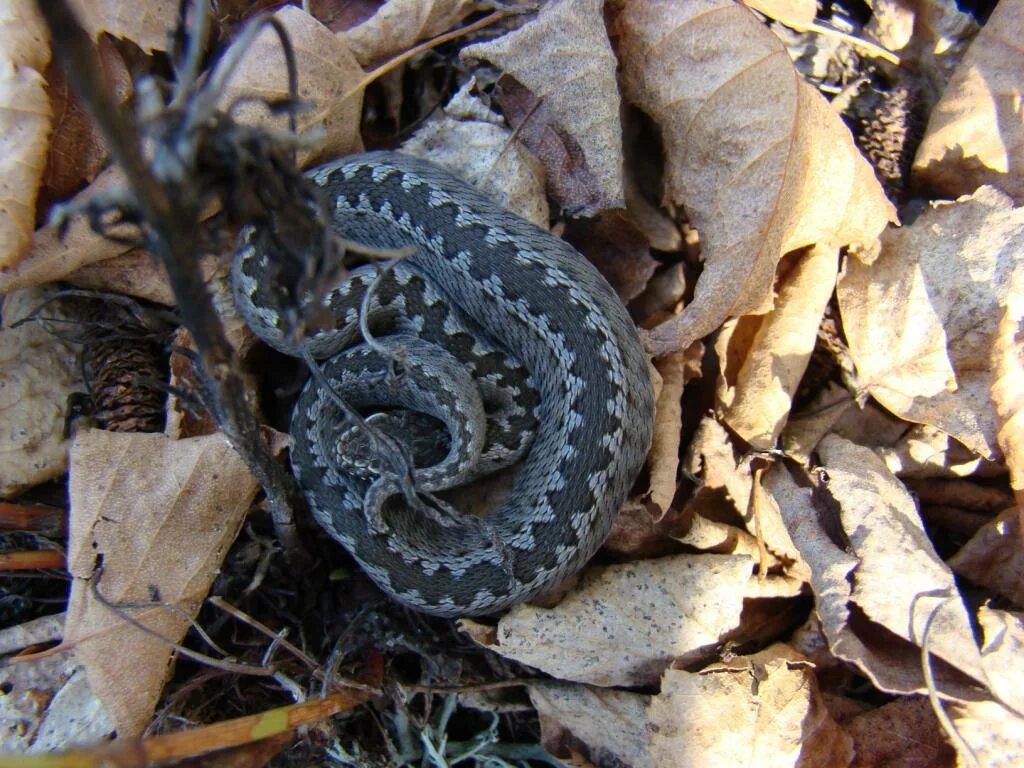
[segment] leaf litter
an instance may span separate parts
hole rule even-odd
[[[41,678],[10,678],[11,691],[36,708],[2,716],[33,723],[11,750],[51,749],[65,740],[168,730],[173,716],[208,724],[352,686],[386,690],[376,739],[353,720],[329,720],[297,737],[299,753],[342,766],[418,760],[432,766],[474,752],[465,764],[516,765],[520,754],[582,765],[683,766],[732,762],[819,766],[1011,764],[1024,758],[1020,614],[1024,280],[1021,274],[1021,58],[1004,32],[1024,16],[1020,0],[1001,0],[981,27],[949,3],[872,4],[868,23],[812,17],[806,4],[759,4],[763,16],[721,0],[554,0],[458,37],[445,34],[482,18],[479,6],[461,1],[393,0],[347,15],[329,0],[275,9],[297,53],[301,131],[320,142],[303,146],[308,164],[386,142],[452,167],[543,226],[552,224],[599,266],[633,310],[661,379],[654,450],[604,554],[560,594],[493,619],[447,623],[410,616],[387,606],[331,544],[310,533],[316,570],[288,574],[261,509],[250,510],[258,486],[220,436],[117,435],[79,426],[71,449],[68,566],[72,587],[60,650],[37,662]],[[58,177],[44,174],[52,109],[43,76],[50,56],[31,3],[18,2],[0,22],[25,34],[3,36],[10,131],[23,141],[0,176],[8,206],[0,224],[0,281],[6,316],[22,298],[9,292],[91,273],[89,285],[171,303],[164,276],[114,268],[131,246],[102,239],[78,218],[61,238],[34,202],[100,194],[121,182],[112,169],[95,174],[106,150],[98,141]],[[0,336],[13,349],[7,380],[36,381],[30,397],[6,386],[7,417],[47,431],[45,460],[12,430],[9,452],[32,470],[5,463],[4,496],[35,505],[46,497],[38,483],[62,474],[68,394],[76,389],[74,350],[36,328],[6,324]],[[899,212],[889,200],[830,96],[895,62],[918,69],[926,123]],[[136,74],[168,49],[176,3],[75,3],[89,38]],[[247,121],[282,135],[288,122],[256,102],[288,99],[284,59],[274,35],[265,29],[222,95]],[[246,357],[267,420],[285,427],[272,395],[294,391],[296,375],[252,351]],[[475,689],[509,685],[516,713],[500,724],[470,706]],[[212,653],[191,625],[213,629],[222,667],[205,680],[191,652]],[[199,409],[201,378],[177,372],[178,410]],[[202,603],[212,590],[244,608],[229,623]],[[789,23],[822,68],[791,59]],[[229,40],[241,14],[228,3],[217,32]],[[224,679],[255,696],[224,702]],[[444,38],[407,57],[402,52],[439,34]],[[59,369],[28,375],[51,357]],[[184,747],[201,753],[199,729]]]

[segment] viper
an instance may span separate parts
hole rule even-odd
[[[566,242],[501,208],[479,191],[434,164],[390,151],[347,156],[310,172],[328,198],[335,229],[347,239],[377,249],[408,249],[408,258],[353,269],[324,299],[336,325],[303,342],[320,361],[295,405],[291,425],[291,466],[315,517],[385,592],[414,608],[444,617],[495,612],[545,592],[581,568],[603,543],[644,461],[652,439],[654,399],[647,358],[627,311],[599,272]],[[287,340],[280,313],[263,302],[273,254],[265,253],[262,239],[249,237],[238,250],[231,269],[236,305],[258,336],[285,353],[301,356],[303,347]],[[504,500],[482,517],[459,510],[443,493],[498,471],[513,478]]]

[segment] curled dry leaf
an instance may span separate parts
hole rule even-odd
[[[931,611],[944,602],[939,593],[956,595],[951,574],[935,555],[922,530],[910,497],[872,452],[831,435],[821,443],[831,449],[825,467],[834,501],[842,505],[839,520],[830,515],[831,505],[817,498],[814,490],[797,484],[783,465],[774,466],[766,475],[765,488],[774,498],[804,561],[809,565],[816,613],[833,656],[857,666],[879,690],[903,694],[926,692],[920,658],[920,632]],[[938,659],[947,659],[952,666],[981,678],[978,656],[962,604],[943,607],[931,628],[930,641],[938,689],[946,696],[976,697],[976,689],[966,678]],[[871,486],[884,486],[882,497]],[[869,525],[863,522],[864,515],[872,516]],[[848,542],[849,553],[839,544]]]
[[[824,487],[839,507],[842,527],[858,560],[852,598],[868,617],[908,641],[920,645],[924,641],[926,621],[932,620],[928,640],[932,653],[980,680],[977,651],[968,619],[951,573],[928,540],[912,497],[873,451],[837,437],[828,436],[817,447],[828,478]],[[900,580],[892,579],[893,573],[900,573]]]
[[[648,462],[650,477],[648,496],[662,516],[667,511],[676,492],[681,432],[682,406],[681,400],[686,379],[688,361],[692,364],[692,354],[695,350],[667,355],[654,363],[663,382],[657,396],[654,435]],[[698,361],[704,345],[696,345]]]
[[[815,0],[744,0],[744,4],[762,13],[771,19],[797,29],[803,28],[815,21],[817,9]]]
[[[602,208],[623,207],[622,152],[618,89],[616,81],[617,62],[610,45],[604,23],[602,0],[553,0],[542,8],[537,18],[518,29],[492,41],[467,47],[460,53],[463,59],[482,59],[492,62],[527,87],[552,115],[557,123],[581,148],[586,165],[595,180],[599,197],[577,211],[581,215],[594,215]],[[559,172],[556,165],[548,174]]]
[[[661,677],[661,693],[654,696],[555,683],[530,686],[530,695],[541,716],[545,747],[559,754],[581,741],[597,765],[622,764],[641,768],[755,764],[776,766],[847,765],[851,756],[851,742],[828,714],[814,676],[811,663],[786,645],[776,644],[753,656],[738,657],[693,673],[670,668]]]
[[[781,42],[745,8],[728,0],[637,0],[627,4],[618,19],[625,96],[651,115],[662,131],[666,152],[666,197],[684,206],[703,239],[704,270],[696,285],[694,299],[681,314],[648,333],[648,348],[659,354],[684,347],[716,329],[727,318],[770,310],[775,269],[783,253],[815,243],[825,246],[872,243],[895,213],[865,160],[857,150],[848,131],[823,98],[798,76]]]
[[[52,114],[43,76],[50,59],[48,35],[32,0],[14,0],[0,5],[0,268],[7,268],[18,262],[29,248],[35,223],[35,204],[46,161]]]
[[[53,132],[50,142],[40,204],[46,201],[60,201],[69,197],[96,177],[109,155],[104,137],[89,116],[81,100],[70,87],[59,62],[52,62],[46,73],[53,114]],[[131,78],[123,58],[109,37],[102,36],[97,43],[97,60],[105,82],[118,106],[124,108],[132,91]]]
[[[623,208],[603,212],[595,220],[575,220],[568,223],[562,236],[593,263],[612,286],[623,303],[627,304],[645,289],[658,264],[650,255],[650,246],[647,239]]]
[[[544,190],[543,171],[535,159],[520,145],[510,141],[511,133],[501,118],[470,93],[475,84],[472,80],[447,103],[441,117],[428,120],[402,147],[402,151],[434,162],[447,168],[507,208],[545,230],[549,223],[549,209]]]
[[[167,50],[170,39],[170,30],[174,29],[177,19],[179,4],[173,0],[149,0],[141,3],[136,0],[69,0],[78,22],[95,39],[105,32],[116,38],[129,40],[147,53]]]
[[[358,129],[362,106],[362,89],[354,90],[364,77],[363,71],[342,38],[335,35],[310,15],[294,6],[284,6],[273,15],[285,28],[293,46],[298,77],[298,96],[304,107],[297,115],[297,131],[300,135],[314,129],[322,132],[314,146],[299,150],[299,164],[306,165],[338,157],[361,149],[362,144]],[[278,35],[267,25],[246,50],[223,95],[220,106],[231,110],[234,117],[243,123],[288,131],[288,121],[285,115],[272,116],[260,101],[271,104],[284,101],[289,97],[286,61]]]
[[[815,679],[812,664],[788,646],[777,643],[756,654],[712,665],[695,674],[672,668],[663,674],[660,694],[652,698],[648,709],[650,752],[653,765],[692,768],[711,765],[846,766],[852,757],[851,740],[829,716]]]
[[[1024,625],[1019,616],[983,606],[979,611],[979,620],[984,632],[982,662],[987,673],[993,697],[992,701],[972,702],[952,706],[949,711],[957,731],[968,746],[966,751],[960,743],[954,742],[961,753],[961,764],[995,766],[1024,764],[1024,698],[1020,683],[1024,676]]]
[[[45,226],[36,232],[29,250],[24,259],[11,269],[0,271],[0,294],[63,279],[68,275],[83,266],[125,253],[131,249],[130,245],[106,239],[93,230],[85,217],[77,216],[71,220],[63,237],[55,226]],[[114,166],[100,174],[92,184],[73,198],[72,205],[79,205],[96,195],[101,195],[123,183],[123,176]]]
[[[981,185],[989,184],[999,187],[1020,203],[1024,203],[1024,112],[1020,109],[1024,94],[1024,50],[1020,43],[1020,30],[1024,28],[1024,0],[1001,0],[963,57],[939,102],[931,112],[928,127],[914,161],[914,172],[918,181],[952,197],[971,193]]]
[[[1010,600],[1017,605],[1024,605],[1024,511],[1018,506],[1004,511],[986,524],[948,561],[954,571],[977,585],[986,587]]]
[[[1010,484],[1016,495],[1018,506],[1024,509],[1024,273],[1017,271],[1011,280],[1011,284],[995,335],[991,356],[991,367],[993,374],[991,397],[997,419],[997,440],[1010,474]]]
[[[843,726],[853,740],[857,761],[854,766],[865,768],[872,766],[889,766],[895,768],[907,768],[951,765],[954,754],[927,698],[922,696],[900,698],[853,718]]]
[[[722,421],[756,450],[769,450],[775,447],[787,419],[792,401],[814,349],[823,313],[832,295],[838,268],[838,254],[834,248],[816,246],[800,256],[793,269],[782,279],[774,309],[766,315],[745,318],[758,327],[748,347],[739,354],[719,353],[722,366],[718,387],[719,404],[723,410]]]
[[[412,46],[419,41],[441,34],[451,29],[480,5],[479,0],[387,0],[372,16],[356,26],[338,34],[363,66],[386,59]]]
[[[646,695],[557,682],[543,682],[529,686],[530,701],[538,712],[542,733],[542,743],[547,751],[555,755],[563,755],[580,742],[585,745],[592,760],[599,765],[627,765],[633,768],[655,768],[649,752],[649,740],[647,734],[647,706],[652,697]]]
[[[941,430],[924,425],[917,425],[907,431],[903,438],[890,447],[881,447],[876,449],[892,473],[904,478],[957,477],[993,477],[1005,474],[1002,466],[985,461]]]
[[[65,443],[65,415],[69,396],[81,387],[77,348],[51,334],[39,323],[31,322],[12,329],[14,323],[30,314],[45,302],[48,294],[38,288],[6,295],[3,301],[3,323],[0,332],[0,424],[0,498],[62,475],[66,466]],[[52,305],[45,313],[48,317],[64,317]]]
[[[64,638],[86,670],[90,686],[108,710],[122,738],[139,734],[147,725],[170,670],[171,644],[180,642],[203,601],[227,549],[237,533],[259,486],[221,434],[177,441],[155,434],[122,434],[87,429],[77,435],[70,453],[70,518],[68,568],[73,578]],[[150,607],[122,609],[160,637],[142,632],[97,598],[95,589],[110,603],[144,603]],[[103,574],[96,572],[97,558],[102,558]],[[170,607],[152,603],[155,594]]]
[[[675,659],[686,665],[709,656],[725,636],[737,628],[743,606],[744,586],[751,577],[752,560],[743,556],[686,555],[591,569],[578,586],[553,610],[521,604],[500,620],[495,636],[482,640],[486,628],[466,619],[460,624],[491,650],[559,678],[598,685],[648,685]]]
[[[1024,270],[1024,208],[1015,208],[1010,199],[994,188],[984,187],[973,196],[925,211],[912,225],[883,234],[881,254],[870,266],[855,258],[849,259],[836,291],[859,387],[902,419],[938,427],[981,456],[998,460],[997,417],[990,395],[995,376],[988,360],[1003,306],[1009,298],[1012,280],[1024,285],[1024,278],[1014,276]]]

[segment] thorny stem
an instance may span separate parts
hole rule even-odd
[[[37,5],[51,32],[54,54],[61,59],[67,75],[105,137],[113,157],[122,168],[142,216],[148,226],[147,246],[163,262],[182,314],[182,321],[195,341],[202,367],[209,379],[213,408],[220,427],[264,489],[279,539],[293,564],[304,560],[289,501],[295,495],[292,479],[274,459],[252,411],[248,408],[234,353],[227,341],[200,274],[197,260],[200,249],[199,225],[201,210],[199,198],[188,178],[158,180],[147,165],[140,150],[140,137],[134,120],[112,102],[97,65],[91,41],[73,15],[65,0],[41,0]]]

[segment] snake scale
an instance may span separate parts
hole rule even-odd
[[[385,268],[371,265],[353,270],[325,299],[337,326],[308,342],[335,394],[312,376],[299,398],[292,416],[292,469],[318,522],[343,545],[386,593],[419,610],[441,616],[474,615],[500,610],[544,592],[583,566],[602,544],[645,459],[652,437],[654,399],[647,361],[634,325],[614,292],[594,267],[564,241],[495,205],[478,190],[431,163],[392,152],[373,152],[345,157],[310,172],[332,203],[333,226],[346,238],[376,248],[414,247],[413,254]],[[249,239],[237,250],[232,272],[236,305],[259,336],[285,353],[300,353],[282,338],[281,318],[260,300],[267,278],[267,255]],[[514,478],[505,500],[482,518],[460,512],[436,494],[504,469]],[[362,414],[373,427],[360,427],[345,417],[337,397]],[[404,485],[397,452],[412,457],[411,481]],[[375,442],[367,433],[386,436]]]

